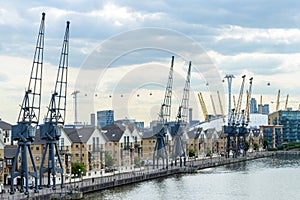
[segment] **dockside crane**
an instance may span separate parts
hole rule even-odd
[[[249,80],[249,89],[247,90],[246,109],[241,111],[242,117],[240,124],[238,128],[237,147],[237,151],[238,155],[240,155],[241,151],[244,157],[246,153],[245,148],[246,135],[248,134],[249,130],[247,126],[250,121],[250,102],[252,90],[252,83],[253,79],[252,76]]]
[[[159,115],[158,126],[157,133],[155,134],[156,140],[155,147],[154,145],[153,162],[153,168],[155,168],[155,164],[156,164],[158,169],[159,159],[162,159],[163,165],[163,169],[165,166],[165,161],[167,166],[168,164],[168,156],[166,147],[167,147],[166,135],[168,130],[168,123],[170,119],[171,111],[172,88],[173,82],[173,74],[174,56],[172,56],[171,65],[169,73],[168,80],[165,92],[164,101],[161,107]]]
[[[186,155],[185,150],[182,139],[183,134],[186,132],[188,116],[189,96],[190,85],[191,69],[191,62],[189,62],[189,64],[186,81],[183,93],[181,104],[178,109],[178,111],[176,119],[175,130],[173,134],[172,132],[173,139],[173,143],[172,158],[176,167],[177,163],[177,159],[179,156],[180,166],[181,168],[182,166],[182,158],[184,167],[186,163]]]
[[[232,109],[232,111],[230,116],[228,119],[228,125],[225,125],[224,128],[224,132],[226,135],[226,153],[228,157],[231,151],[233,153],[233,157],[237,156],[238,152],[238,146],[237,142],[238,132],[238,126],[240,125],[240,121],[244,112],[245,111],[241,111],[242,98],[243,94],[244,87],[245,81],[245,75],[243,75],[242,78],[242,82],[239,95],[238,101],[235,109]]]
[[[52,176],[52,189],[56,191],[56,173],[61,173],[61,188],[65,187],[64,186],[64,171],[59,149],[58,147],[58,143],[65,120],[66,108],[67,81],[68,69],[69,42],[69,27],[70,23],[68,20],[67,23],[63,42],[57,75],[54,91],[53,91],[45,120],[44,119],[44,124],[40,125],[40,139],[46,140],[46,146],[43,152],[42,161],[40,167],[40,187],[42,187],[42,182],[43,174],[46,173],[48,174],[48,181],[47,186],[50,187],[51,174]],[[44,167],[45,161],[48,155],[48,164]],[[56,159],[59,164],[59,168],[57,168],[56,163]]]
[[[45,13],[42,13],[42,18],[40,24],[38,36],[36,44],[35,52],[31,71],[29,83],[24,96],[19,115],[17,125],[12,125],[12,141],[18,141],[18,145],[16,154],[14,158],[13,165],[11,171],[11,183],[10,194],[14,194],[14,180],[17,176],[21,178],[20,192],[24,192],[26,196],[29,194],[28,187],[29,179],[29,175],[33,176],[35,181],[34,186],[34,192],[38,193],[38,175],[33,156],[31,149],[31,144],[34,140],[36,129],[39,122],[41,97],[42,83],[43,57],[44,47],[45,18]],[[28,152],[29,154],[31,163],[34,171],[30,172],[28,166]],[[19,159],[19,153],[21,156],[21,164],[17,170],[17,163]],[[24,190],[24,185],[25,187],[25,193]]]

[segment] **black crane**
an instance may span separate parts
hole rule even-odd
[[[40,25],[39,30],[35,51],[31,73],[29,82],[28,87],[25,92],[18,119],[17,125],[12,125],[12,141],[18,141],[18,146],[16,154],[14,158],[13,165],[11,171],[11,185],[10,194],[14,194],[14,179],[19,176],[21,181],[20,186],[20,192],[24,192],[27,196],[29,194],[28,189],[29,175],[33,176],[35,180],[34,188],[35,186],[34,192],[38,192],[38,176],[32,152],[30,146],[34,139],[37,126],[39,122],[40,108],[41,97],[42,81],[43,57],[44,48],[45,14],[46,13],[42,13],[42,17]],[[33,168],[33,172],[30,172],[28,168],[28,157],[27,150],[29,153],[30,159],[32,163]],[[19,155],[21,152],[21,164],[17,170],[17,163],[19,159]],[[25,187],[25,193],[24,190],[24,185]]]
[[[174,56],[172,56],[171,65],[169,73],[168,80],[163,103],[160,110],[158,123],[157,128],[158,126],[157,131],[159,131],[155,134],[156,138],[156,141],[154,149],[153,160],[153,169],[155,166],[155,162],[158,168],[158,162],[161,157],[163,164],[163,168],[165,165],[165,160],[166,162],[166,167],[168,164],[168,156],[166,148],[168,142],[168,138],[166,138],[166,134],[168,130],[168,121],[170,120],[171,110],[172,87],[173,83],[173,74]]]
[[[242,155],[245,156],[246,154],[245,147],[246,147],[245,143],[246,139],[246,134],[250,133],[249,132],[248,124],[250,120],[250,101],[252,90],[252,81],[253,79],[252,76],[249,80],[249,89],[247,92],[246,109],[241,111],[241,114],[242,116],[239,124],[237,138],[237,155],[239,156],[242,151]]]
[[[44,124],[40,125],[40,137],[42,140],[46,140],[46,146],[44,150],[41,164],[40,169],[40,187],[42,187],[42,179],[44,173],[48,173],[48,181],[47,186],[50,187],[50,175],[52,175],[52,189],[56,191],[56,173],[61,173],[61,187],[64,188],[64,171],[59,149],[58,146],[58,142],[61,135],[61,131],[65,121],[66,105],[67,84],[68,66],[69,44],[69,27],[70,23],[68,20],[67,23],[63,42],[57,75],[54,91],[51,96],[50,104],[49,105],[47,115],[44,121]],[[44,167],[45,160],[48,154],[48,166]],[[56,162],[56,157],[59,164],[59,167],[57,167]]]
[[[232,113],[229,118],[228,121],[228,125],[226,126],[224,126],[224,132],[226,135],[226,154],[228,157],[231,151],[233,153],[233,157],[235,157],[238,155],[240,146],[238,143],[237,139],[239,136],[239,127],[241,123],[242,117],[244,114],[244,110],[241,110],[242,98],[244,89],[245,79],[246,76],[244,74],[242,77],[242,82],[239,95],[238,101],[236,109],[232,109]]]
[[[186,157],[186,155],[185,150],[182,139],[182,137],[186,129],[188,117],[189,96],[190,83],[191,69],[191,62],[189,62],[189,64],[186,81],[183,93],[181,104],[179,107],[175,126],[175,130],[172,134],[173,140],[172,160],[175,161],[175,167],[177,164],[177,159],[179,156],[180,162],[180,167],[182,167],[182,159],[183,157],[183,162],[185,167]]]

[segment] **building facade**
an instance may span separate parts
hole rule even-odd
[[[114,123],[114,111],[112,110],[104,110],[102,111],[98,111],[97,114],[97,126],[101,128],[103,127]]]
[[[283,126],[281,125],[271,125],[267,126],[260,126],[260,129],[263,135],[263,140],[267,142],[267,148],[277,148],[282,146],[283,140]]]
[[[300,142],[300,111],[298,110],[292,111],[294,110],[280,110],[278,111],[273,113],[269,115],[268,119],[270,125],[282,125],[283,138],[283,142]]]
[[[255,98],[251,98],[250,103],[250,113],[257,113],[257,102]]]

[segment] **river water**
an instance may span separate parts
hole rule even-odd
[[[105,190],[94,193],[88,195],[86,199],[113,200],[178,200],[197,200],[199,199],[212,200],[295,200],[300,199],[300,156],[278,156],[271,158],[264,158],[246,162],[225,166],[202,170],[194,174],[176,175],[165,178],[158,179]]]

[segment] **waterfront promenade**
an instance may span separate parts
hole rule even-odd
[[[234,163],[243,162],[255,159],[272,156],[281,152],[258,152],[256,153],[251,153],[244,157],[232,158],[227,158],[218,156],[214,157],[208,157],[196,159],[192,159],[188,160],[185,167],[171,166],[165,169],[161,168],[157,169],[153,169],[152,166],[148,166],[140,168],[136,168],[134,171],[123,173],[116,171],[112,173],[105,173],[102,177],[90,179],[84,179],[80,181],[65,184],[65,188],[61,188],[57,185],[57,190],[53,191],[52,188],[44,188],[38,191],[40,193],[34,193],[34,191],[30,189],[30,194],[27,196],[22,193],[16,191],[14,195],[10,195],[9,193],[5,193],[0,195],[1,199],[5,199],[9,200],[14,199],[79,199],[85,195],[85,194],[101,190],[115,187],[128,184],[164,177],[176,174],[187,173],[192,173],[197,172],[197,170],[231,164]],[[6,190],[10,189],[6,186]]]

